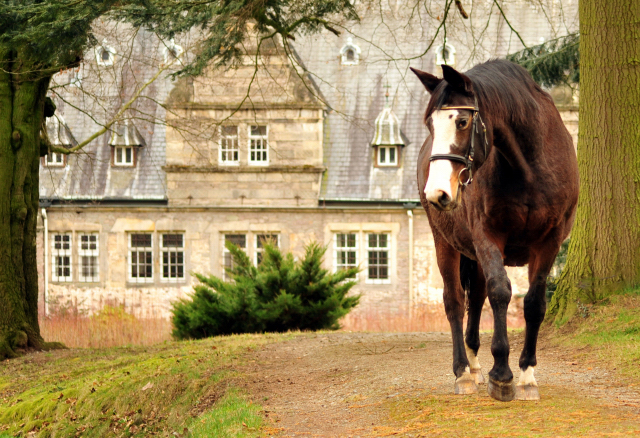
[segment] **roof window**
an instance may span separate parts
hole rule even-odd
[[[340,52],[342,65],[357,65],[359,62],[361,50],[358,46],[354,44],[352,38],[348,36],[347,42],[342,48]]]

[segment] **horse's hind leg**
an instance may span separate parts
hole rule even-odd
[[[463,337],[464,299],[464,292],[461,285],[459,268],[460,260],[460,254],[456,251],[445,241],[434,233],[434,238],[439,269],[443,278],[444,285],[443,298],[446,313],[451,329],[453,348],[453,371],[456,377],[454,389],[456,394],[468,394],[477,393],[478,389],[475,380],[471,374],[468,360],[466,355]]]
[[[479,328],[482,310],[487,295],[484,274],[479,264],[462,256],[461,265],[461,277],[463,288],[467,291],[468,301],[468,308],[467,312],[468,316],[465,338],[465,347],[471,373],[475,380],[476,384],[481,384],[485,383],[480,364],[477,356],[480,345]],[[465,269],[464,265],[469,267]]]
[[[524,347],[518,363],[522,373],[516,386],[516,400],[539,400],[540,396],[534,374],[534,368],[537,364],[536,351],[538,333],[546,311],[546,279],[552,267],[558,250],[555,243],[545,248],[532,252],[532,256],[529,262],[529,278],[530,286],[524,301],[524,315],[526,323]]]

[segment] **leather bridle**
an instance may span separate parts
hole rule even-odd
[[[464,156],[457,154],[435,154],[430,156],[429,161],[442,160],[447,160],[462,163],[465,167],[458,173],[458,181],[460,186],[468,186],[473,180],[472,167],[475,155],[475,133],[480,133],[478,124],[482,125],[484,141],[484,156],[486,160],[487,146],[487,142],[486,127],[480,116],[477,99],[474,95],[474,106],[447,106],[439,108],[439,110],[467,110],[472,112],[472,127],[470,143]],[[465,171],[469,174],[466,180],[462,182],[462,176]]]

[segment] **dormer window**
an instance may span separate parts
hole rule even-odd
[[[134,148],[131,146],[115,146],[114,149],[114,165],[124,167],[134,167]]]
[[[112,165],[115,167],[136,167],[137,160],[140,148],[145,146],[145,141],[136,128],[129,120],[125,120],[124,123],[114,125],[109,143],[112,148]]]
[[[43,159],[43,163],[45,167],[65,167],[66,163],[65,155],[61,153],[55,152],[50,151]]]
[[[183,52],[183,48],[179,45],[175,43],[174,39],[172,39],[166,43],[163,52],[165,65],[175,61],[179,59]]]
[[[436,65],[439,66],[445,64],[452,67],[455,67],[456,61],[456,49],[452,45],[448,44],[446,41],[446,39],[444,44],[437,47],[435,51],[436,59]]]
[[[68,149],[77,145],[77,142],[73,136],[62,115],[56,113],[53,116],[46,119],[46,131],[50,144],[55,147]],[[50,151],[42,160],[42,165],[46,167],[57,167],[62,168],[66,166],[66,154]]]
[[[377,166],[398,166],[398,146],[378,146],[377,153]]]
[[[406,146],[400,130],[399,121],[396,115],[392,111],[387,94],[385,107],[378,116],[375,121],[375,134],[371,145],[375,148],[374,157],[374,167],[398,167],[400,162],[400,156],[401,146]]]
[[[112,47],[107,45],[105,40],[102,45],[98,46],[95,50],[96,60],[98,65],[103,66],[110,66],[114,64],[115,60],[116,50]]]
[[[353,38],[349,37],[346,44],[342,48],[340,52],[341,56],[341,61],[342,65],[357,65],[359,62],[361,50],[358,46],[354,44],[352,39]]]

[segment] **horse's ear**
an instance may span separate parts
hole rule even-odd
[[[415,69],[410,67],[411,70],[418,78],[423,84],[430,93],[434,93],[433,92],[443,79],[437,77],[426,72]]]
[[[453,68],[444,64],[440,67],[442,67],[444,79],[449,85],[457,91],[462,93],[469,94],[473,94],[473,86],[471,80],[465,75],[457,71]]]

